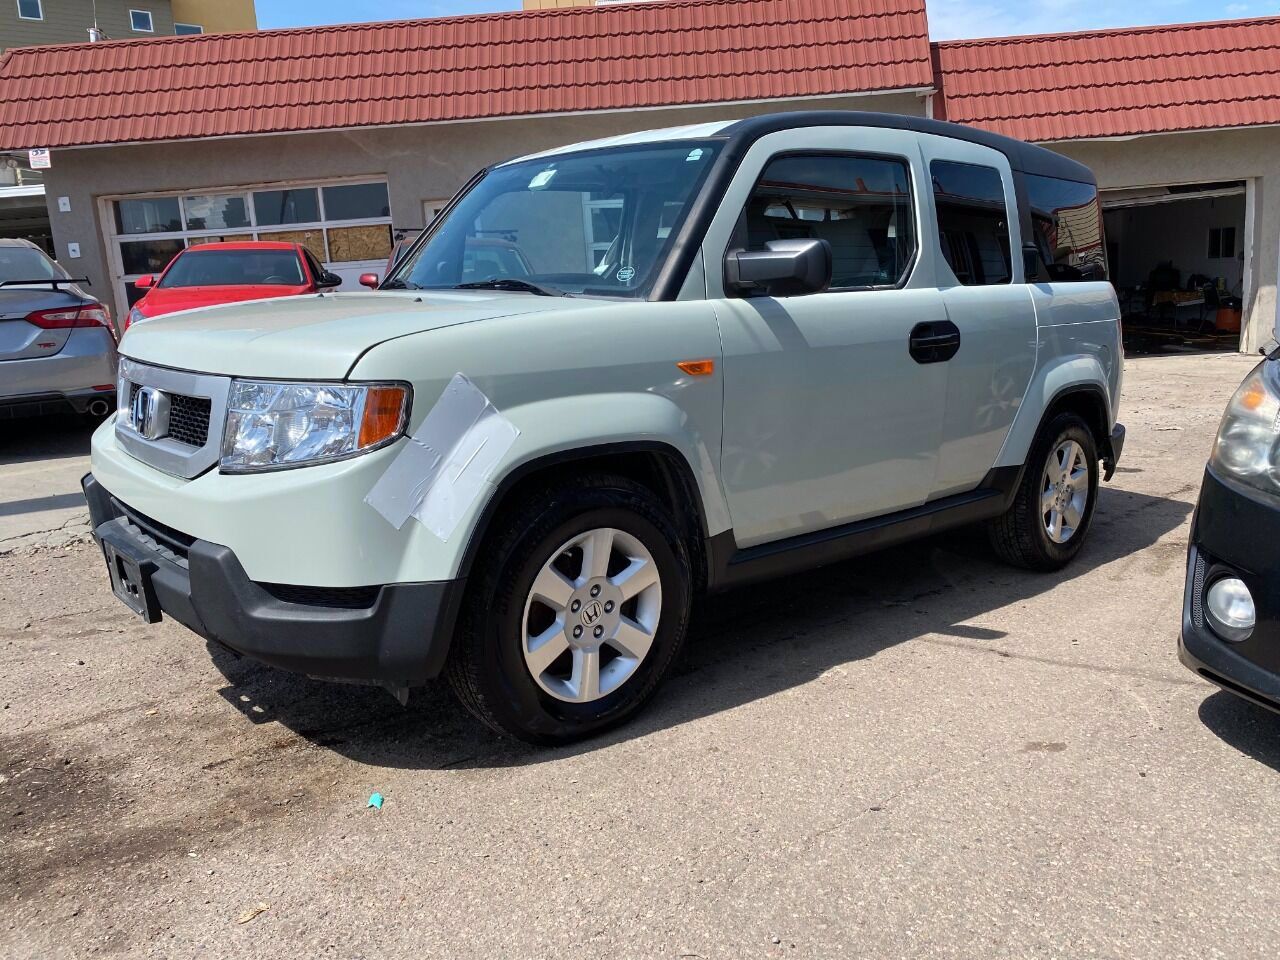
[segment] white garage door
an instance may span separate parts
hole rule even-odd
[[[227,188],[194,192],[136,195],[110,199],[109,245],[117,308],[122,316],[142,294],[132,284],[140,275],[160,273],[174,256],[187,246],[220,241],[267,240],[303,243],[327,268],[344,278],[343,290],[356,289],[359,274],[383,269],[392,246],[388,190],[385,180],[359,180]]]

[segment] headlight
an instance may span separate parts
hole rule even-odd
[[[305,384],[235,380],[229,392],[227,418],[222,447],[221,470],[227,473],[246,473],[318,464],[344,459],[382,447],[402,434],[409,414],[410,388],[396,384]]]
[[[1221,423],[1209,464],[1218,474],[1273,496],[1280,496],[1280,457],[1277,448],[1280,431],[1280,387],[1277,383],[1277,364],[1265,360],[1249,374],[1230,401]]]
[[[135,306],[130,309],[126,319],[125,328],[127,330],[134,324],[145,320],[146,318],[142,312]]]

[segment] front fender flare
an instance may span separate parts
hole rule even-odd
[[[459,532],[457,541],[467,545],[455,559],[458,575],[466,575],[489,520],[506,494],[517,482],[544,467],[598,455],[649,450],[679,457],[696,485],[699,502],[696,506],[707,537],[731,528],[726,500],[716,470],[718,438],[705,438],[687,414],[671,399],[655,393],[592,394],[588,395],[542,400],[501,410],[522,433],[495,472],[486,492],[473,506]]]

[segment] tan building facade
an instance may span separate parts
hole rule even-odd
[[[255,0],[171,0],[174,22],[201,26],[204,33],[246,32],[258,29]]]
[[[14,47],[87,42],[94,38],[105,40],[125,40],[165,36],[250,31],[257,30],[255,0],[95,0],[0,0],[0,51]]]

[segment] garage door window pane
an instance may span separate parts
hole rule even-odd
[[[380,218],[389,216],[389,204],[387,186],[384,182],[372,184],[344,185],[323,188],[326,220],[348,220]]]
[[[392,246],[391,229],[389,225],[368,226],[333,228],[329,229],[330,262],[336,263],[375,260],[386,260],[390,255]]]
[[[161,272],[168,264],[184,247],[183,241],[176,239],[156,240],[124,242],[120,244],[122,263],[125,274],[133,275],[152,274]]]
[[[165,232],[177,232],[182,230],[181,214],[178,198],[174,197],[121,200],[115,204],[117,234],[139,234]]]
[[[263,241],[288,242],[301,244],[323,262],[327,259],[323,231],[319,229],[300,231],[285,231],[266,233],[260,233],[258,239]]]
[[[1035,243],[1046,266],[1050,280],[1057,282],[1107,280],[1107,274],[1102,214],[1095,185],[1037,175],[1026,175],[1025,180],[1032,213]]]
[[[193,247],[211,243],[238,242],[246,242],[255,240],[253,234],[227,234],[225,235],[218,235],[195,237],[188,238],[188,246]]]
[[[186,197],[184,202],[188,230],[238,229],[249,227],[250,223],[245,197],[238,195],[226,195],[222,196],[196,196]]]
[[[315,188],[263,191],[254,193],[253,197],[258,226],[264,226],[318,222],[320,218],[318,195]]]
[[[793,239],[825,239],[831,244],[833,255],[833,289],[894,285],[902,278],[915,253],[908,167],[904,161],[870,157],[805,155],[779,158],[770,162],[754,189],[735,235],[735,245],[751,250],[764,250],[770,241]]]
[[[1001,175],[995,168],[972,164],[936,160],[929,165],[939,224],[939,242],[946,261],[962,285],[1005,284],[1011,282],[1011,260],[1006,202]]]

